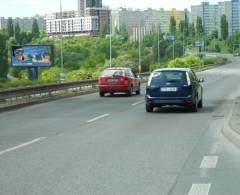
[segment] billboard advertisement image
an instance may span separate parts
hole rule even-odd
[[[12,66],[23,67],[48,67],[52,66],[53,62],[53,47],[50,45],[24,45],[22,46],[12,46],[11,51],[11,62]]]

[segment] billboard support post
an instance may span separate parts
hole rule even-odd
[[[29,68],[28,69],[28,74],[29,80],[33,80],[32,81],[34,80],[38,80],[38,67],[31,67]]]

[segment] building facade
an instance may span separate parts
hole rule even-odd
[[[31,31],[32,29],[33,20],[36,19],[37,19],[38,25],[40,30],[45,30],[46,28],[44,16],[37,16],[39,15],[32,17],[27,17],[19,18],[19,17],[11,19],[13,20],[13,24],[16,25],[16,23],[18,23],[21,30],[26,31]],[[7,28],[7,22],[8,18],[0,17],[0,29]]]
[[[84,15],[85,17],[85,10],[88,8],[101,8],[102,6],[102,0],[78,0],[78,8],[79,16],[83,17]]]
[[[58,35],[62,33],[64,36],[68,36],[87,35],[95,35],[98,33],[99,25],[99,20],[97,16],[91,16],[89,17],[80,17],[60,19],[47,20],[46,22],[46,26],[47,34],[50,36],[54,36]],[[62,24],[61,22],[62,20]]]

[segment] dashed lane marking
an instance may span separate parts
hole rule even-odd
[[[145,101],[143,100],[141,101],[136,102],[130,105],[135,106],[136,106],[143,103]]]
[[[101,119],[109,116],[111,114],[108,113],[106,114],[104,114],[94,118],[87,121],[87,123],[91,123]]]
[[[1,151],[0,152],[0,156],[5,154],[19,149],[30,145],[43,140],[47,138],[45,137],[41,137],[39,138],[38,138],[28,142],[20,144],[20,145],[14,147]]]
[[[201,163],[200,168],[203,169],[212,169],[216,168],[218,161],[219,157],[217,156],[204,156],[204,157]]]
[[[208,195],[211,187],[211,186],[210,182],[209,184],[192,184],[192,186],[188,194],[189,195]]]

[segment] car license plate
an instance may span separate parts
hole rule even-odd
[[[161,87],[161,92],[176,92],[177,90],[177,88],[175,87],[163,87],[162,89]]]
[[[108,79],[108,82],[118,82],[118,79]]]

